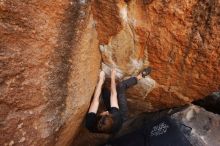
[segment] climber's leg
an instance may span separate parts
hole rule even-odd
[[[132,77],[119,83],[117,86],[117,94],[119,107],[121,114],[123,118],[123,121],[127,120],[128,116],[128,110],[127,101],[125,93],[126,89],[138,83],[136,82],[141,79],[146,77],[146,76],[150,74],[151,70],[151,67],[147,67],[149,68],[146,68],[138,75],[136,77]]]
[[[147,67],[149,68],[146,68],[135,77],[132,77],[119,83],[120,87],[120,90],[124,90],[130,87],[130,86],[134,86],[133,85],[137,84],[137,80],[139,80],[146,77],[146,76],[150,74],[151,70],[152,70],[151,67]]]
[[[117,94],[121,96],[120,97],[124,96],[125,95],[124,91],[125,93],[125,89],[130,87],[131,86],[136,84],[137,83],[137,79],[139,80],[141,77],[136,76],[138,77],[132,77],[119,83],[118,85],[117,83]],[[109,89],[108,88],[104,86],[102,89],[102,98],[104,105],[106,109],[106,110],[110,110],[110,99],[111,93]],[[118,104],[122,103],[121,106],[122,108],[124,104],[125,103],[127,102],[125,101],[124,100],[127,98],[122,98],[122,100],[120,101],[119,98],[118,99]],[[121,102],[122,101],[124,101],[125,102],[122,102]],[[120,105],[119,106],[120,108]]]
[[[118,103],[121,115],[122,115],[123,121],[127,120],[128,116],[128,110],[127,101],[125,93],[126,89],[136,84],[137,84],[137,79],[138,81],[137,77],[132,77],[128,79],[121,82],[117,85],[117,91]]]

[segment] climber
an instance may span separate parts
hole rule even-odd
[[[90,106],[89,110],[86,116],[86,125],[87,129],[91,132],[106,133],[114,133],[118,132],[121,127],[123,122],[127,120],[128,116],[128,112],[127,101],[125,94],[125,90],[130,87],[138,83],[136,82],[150,74],[152,68],[148,67],[143,70],[140,74],[135,77],[132,77],[128,79],[121,82],[116,86],[115,77],[115,73],[116,73],[115,69],[112,69],[111,74],[111,91],[110,91],[106,88],[102,88],[105,79],[105,75],[104,71],[101,71],[100,74],[98,84],[97,84],[93,99]],[[97,114],[98,109],[100,100],[99,99],[99,98],[102,93],[102,97],[106,110],[107,111],[104,111],[99,114]]]

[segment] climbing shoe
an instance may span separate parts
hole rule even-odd
[[[144,69],[141,73],[143,78],[144,78],[151,73],[152,68],[150,67],[148,67]]]

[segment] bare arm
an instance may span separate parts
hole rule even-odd
[[[91,112],[96,113],[97,113],[99,105],[99,98],[101,93],[101,89],[104,82],[105,75],[103,71],[102,72],[101,70],[100,75],[99,81],[96,87],[95,93],[92,101],[88,112],[91,113]]]
[[[111,76],[111,94],[110,101],[111,107],[114,107],[119,108],[118,104],[117,93],[116,89],[115,76],[115,69],[112,69]]]

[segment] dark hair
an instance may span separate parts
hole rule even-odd
[[[103,115],[97,116],[97,130],[100,132],[106,133],[110,133],[112,132],[113,124],[114,123],[113,118],[111,114],[107,115],[101,116]]]

